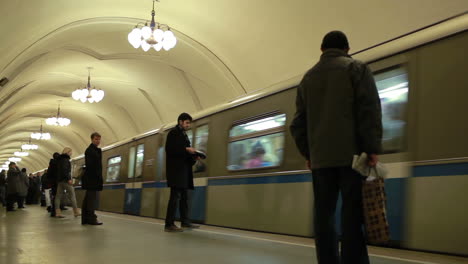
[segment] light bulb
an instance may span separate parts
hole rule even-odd
[[[150,27],[146,26],[142,28],[141,31],[141,35],[143,38],[145,40],[149,38],[150,38],[150,37],[152,33],[152,31]]]

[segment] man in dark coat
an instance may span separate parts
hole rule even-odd
[[[174,224],[175,217],[178,204],[183,228],[197,228],[198,226],[191,224],[189,217],[188,192],[188,189],[194,189],[192,167],[195,163],[196,159],[194,157],[196,150],[190,146],[190,142],[185,131],[189,130],[191,125],[192,117],[186,113],[181,113],[178,118],[178,124],[168,133],[165,147],[166,155],[166,175],[168,187],[171,187],[166,217],[165,226],[165,231],[170,232],[179,232],[184,230],[178,227]]]
[[[50,194],[50,198],[53,202],[57,193],[58,184],[57,177],[57,161],[60,155],[58,152],[55,152],[52,159],[50,159],[49,166],[47,170],[47,179],[48,185],[51,189]],[[50,207],[51,208],[48,208],[51,217],[55,217],[56,215],[55,205],[52,201]]]
[[[82,189],[87,190],[83,201],[82,208],[82,225],[102,225],[102,222],[98,222],[95,212],[97,208],[97,203],[99,191],[102,191],[103,187],[102,166],[102,152],[100,148],[98,148],[101,140],[101,135],[95,131],[91,136],[92,143],[88,147],[85,152],[85,171],[82,180]]]
[[[297,111],[291,126],[291,131],[299,150],[306,160],[307,166],[312,170],[314,195],[315,234],[318,263],[335,264],[368,264],[369,260],[362,227],[363,222],[362,211],[362,177],[351,168],[353,155],[365,152],[370,155],[369,165],[374,167],[377,162],[377,155],[381,150],[382,127],[380,99],[371,71],[364,63],[354,60],[348,55],[349,47],[347,37],[341,31],[332,31],[325,36],[322,43],[322,54],[319,62],[306,73],[297,90],[296,105]],[[343,202],[342,219],[341,262],[334,222],[336,206],[339,192],[341,192]]]
[[[0,173],[0,204],[1,202],[3,206],[6,207],[6,198],[5,200],[6,194],[6,171],[4,170],[3,169]]]

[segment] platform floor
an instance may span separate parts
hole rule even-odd
[[[101,212],[99,212],[99,219],[105,223],[101,226],[82,226],[79,218],[74,218],[70,210],[64,212],[67,218],[63,219],[50,218],[43,207],[31,206],[25,209],[6,213],[4,209],[0,210],[0,264],[62,264],[105,263],[119,264],[162,263],[166,264],[187,263],[197,264],[218,263],[232,264],[236,263],[267,263],[271,264],[284,263],[292,264],[316,263],[313,239],[252,232],[207,226],[203,226],[199,229],[180,233],[168,233],[163,231],[164,224],[162,220]],[[372,264],[401,264],[412,263],[433,264],[468,263],[468,259],[464,258],[399,250],[369,247]]]

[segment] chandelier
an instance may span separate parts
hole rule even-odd
[[[23,150],[36,150],[38,149],[38,145],[34,144],[31,143],[31,138],[30,138],[28,143],[22,145],[21,148]]]
[[[44,133],[42,127],[42,123],[40,127],[40,132],[35,133],[31,133],[31,138],[39,140],[50,140],[51,138],[50,133]]]
[[[46,123],[47,125],[62,126],[66,126],[70,125],[71,122],[70,119],[66,118],[60,116],[60,105],[59,103],[57,114],[55,117],[51,117],[46,119]]]
[[[163,49],[167,51],[176,46],[177,40],[173,33],[170,29],[168,25],[155,22],[154,17],[155,17],[154,2],[160,0],[153,0],[152,20],[149,27],[146,21],[145,26],[140,29],[139,27],[140,23],[136,25],[134,29],[128,34],[128,40],[132,46],[137,50],[140,46],[146,52],[152,47],[157,51]]]
[[[73,92],[71,97],[75,100],[80,101],[83,103],[90,102],[88,103],[99,102],[104,98],[104,91],[102,90],[98,90],[94,87],[91,88],[90,79],[90,70],[94,68],[91,67],[87,67],[89,73],[88,76],[88,81],[87,86],[82,89],[78,89]]]
[[[17,157],[13,157],[9,158],[9,161],[12,162],[20,162],[21,160],[21,158]]]
[[[20,157],[25,157],[29,155],[29,153],[27,152],[21,151],[17,151],[13,153],[15,154],[13,155]]]

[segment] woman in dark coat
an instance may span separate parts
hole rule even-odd
[[[62,196],[65,190],[70,197],[72,205],[74,212],[74,216],[77,217],[81,215],[78,210],[77,205],[76,198],[73,186],[71,175],[71,167],[70,158],[72,154],[72,149],[68,147],[65,147],[58,159],[57,164],[57,180],[58,184],[57,193],[55,197],[55,209],[57,218],[65,218],[61,213],[60,204]]]

